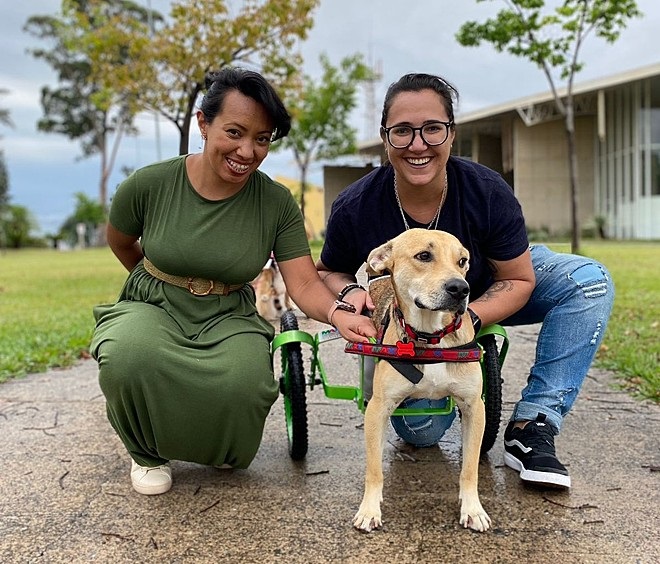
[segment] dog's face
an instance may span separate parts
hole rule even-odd
[[[367,260],[367,273],[372,274],[381,274],[386,271],[390,272],[398,303],[406,317],[424,310],[463,314],[467,308],[469,293],[469,286],[465,279],[469,266],[469,253],[456,237],[446,232],[416,228],[408,230],[372,251]]]

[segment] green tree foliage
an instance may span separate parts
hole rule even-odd
[[[572,252],[579,252],[580,242],[580,229],[578,207],[577,156],[575,141],[575,129],[573,88],[575,76],[584,66],[580,59],[580,50],[590,34],[611,43],[615,42],[630,19],[642,15],[634,0],[564,0],[554,7],[549,6],[542,0],[504,0],[508,8],[502,10],[494,17],[482,23],[470,21],[463,24],[456,35],[457,40],[464,46],[477,46],[484,42],[492,44],[498,52],[506,51],[513,55],[528,59],[543,71],[549,83],[557,109],[564,118],[568,144],[572,229]],[[559,95],[557,83],[559,79],[566,81],[566,93],[563,97]]]
[[[307,176],[310,166],[315,160],[332,158],[342,155],[350,154],[356,152],[356,130],[349,122],[350,115],[357,104],[356,95],[359,84],[371,77],[371,72],[359,54],[343,58],[337,68],[333,66],[326,55],[322,53],[320,60],[323,70],[322,78],[317,82],[309,76],[304,77],[301,89],[290,94],[286,101],[287,107],[292,115],[293,120],[291,132],[281,142],[279,147],[291,149],[300,173],[300,207],[304,217],[305,209],[305,194],[307,187]]]
[[[5,209],[9,202],[9,178],[5,161],[4,151],[0,149],[0,222],[2,217],[2,213]]]
[[[296,43],[306,37],[313,24],[312,11],[319,5],[319,0],[245,0],[238,9],[227,0],[180,0],[172,3],[169,18],[155,23],[152,29],[136,24],[131,27],[129,22],[113,26],[112,33],[94,35],[94,41],[89,42],[88,56],[92,64],[95,81],[99,81],[112,91],[129,93],[141,109],[157,112],[175,125],[180,134],[179,154],[188,153],[190,127],[198,99],[204,88],[206,75],[228,66],[242,66],[258,69],[284,92],[291,84],[302,58],[295,52]],[[132,55],[118,68],[114,57],[107,55],[128,44]]]
[[[9,220],[9,180],[4,156],[4,152],[0,149],[0,249],[7,247],[6,232],[6,225]]]
[[[87,54],[92,45],[100,44],[107,47],[114,40],[125,40],[136,27],[136,22],[149,20],[147,11],[136,3],[126,0],[63,0],[61,14],[57,16],[34,15],[27,20],[24,30],[39,39],[49,42],[49,48],[37,48],[28,50],[36,58],[44,60],[57,73],[59,84],[57,88],[42,87],[41,100],[44,114],[37,124],[38,130],[62,134],[81,143],[82,158],[100,155],[99,199],[104,208],[107,203],[107,182],[113,168],[122,135],[136,133],[132,124],[136,109],[133,93],[114,89],[111,84],[96,77],[92,71],[94,62]],[[132,46],[136,39],[112,50],[108,50],[103,54],[112,64],[115,73],[132,57]],[[110,148],[109,141],[113,134],[115,140]]]
[[[0,248],[4,248],[7,244],[5,236],[5,224],[9,217],[8,209],[10,197],[9,194],[9,177],[5,160],[4,151],[0,148]],[[4,108],[0,108],[0,124],[10,127],[14,127],[8,110]],[[0,88],[0,95],[8,94],[8,90]]]
[[[87,246],[97,243],[95,236],[100,228],[104,226],[106,222],[106,215],[105,208],[101,203],[90,198],[82,192],[75,193],[76,203],[74,213],[66,219],[60,228],[60,232],[56,238],[64,240],[72,246],[76,245],[78,241],[77,225],[81,223],[85,224],[86,229],[85,236]]]
[[[1,225],[3,232],[2,237],[6,243],[7,247],[17,249],[27,246],[30,242],[30,232],[37,228],[37,224],[29,211],[26,207],[17,205],[9,205],[6,209],[4,220]]]
[[[11,119],[9,110],[5,108],[0,108],[0,124],[10,127],[13,127],[13,123]],[[0,95],[4,95],[9,92],[5,89],[0,87]]]
[[[3,211],[8,204],[9,200],[9,179],[5,161],[4,153],[2,149],[0,149],[0,222]],[[0,124],[9,127],[13,127],[13,123],[11,119],[9,110],[0,107]],[[0,95],[4,95],[9,92],[5,89],[0,88]]]

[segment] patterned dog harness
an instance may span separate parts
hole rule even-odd
[[[373,342],[365,343],[348,342],[345,346],[345,352],[375,357],[385,360],[412,383],[417,385],[424,375],[414,364],[423,364],[443,362],[473,362],[481,360],[483,354],[475,339],[464,345],[448,348],[437,348],[419,347],[412,341],[408,341],[408,338],[431,344],[437,344],[441,338],[457,330],[461,325],[461,317],[456,315],[452,323],[443,329],[432,334],[417,332],[404,322],[403,316],[399,308],[395,306],[394,311],[406,334],[404,341],[399,341],[393,345],[383,344],[382,340],[390,320],[389,312],[385,315],[378,337]]]

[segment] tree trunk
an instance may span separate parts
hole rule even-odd
[[[180,124],[178,119],[174,122],[178,127],[180,134],[179,155],[185,155],[189,153],[189,149],[190,127],[195,110],[197,98],[201,90],[202,86],[201,84],[195,84],[193,89],[189,94],[187,101],[186,111]]]
[[[110,172],[108,168],[107,141],[105,132],[102,138],[102,146],[100,151],[101,159],[101,171],[99,187],[99,202],[106,216],[108,212],[108,201],[107,190],[108,180]],[[106,231],[107,224],[105,222],[97,227],[97,234],[95,238],[95,242],[96,246],[104,246],[107,244]]]
[[[566,102],[566,127],[568,151],[571,204],[571,252],[575,254],[579,254],[581,232],[579,216],[578,187],[578,165],[575,135],[574,109],[572,97],[569,97]]]
[[[188,154],[189,150],[189,138],[190,120],[187,116],[182,127],[180,130],[180,134],[179,155],[184,155]]]
[[[305,218],[305,200],[306,184],[307,186],[306,179],[306,173],[307,167],[302,165],[301,169],[300,192],[300,210],[304,220]]]
[[[107,184],[109,172],[108,169],[108,162],[106,138],[105,132],[101,138],[101,145],[99,148],[101,162],[100,166],[99,199],[99,203],[105,212],[107,209]]]

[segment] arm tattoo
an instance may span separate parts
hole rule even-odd
[[[498,294],[510,292],[514,290],[514,285],[512,281],[509,280],[495,281],[492,286],[485,291],[475,302],[484,302],[489,301],[496,298]]]

